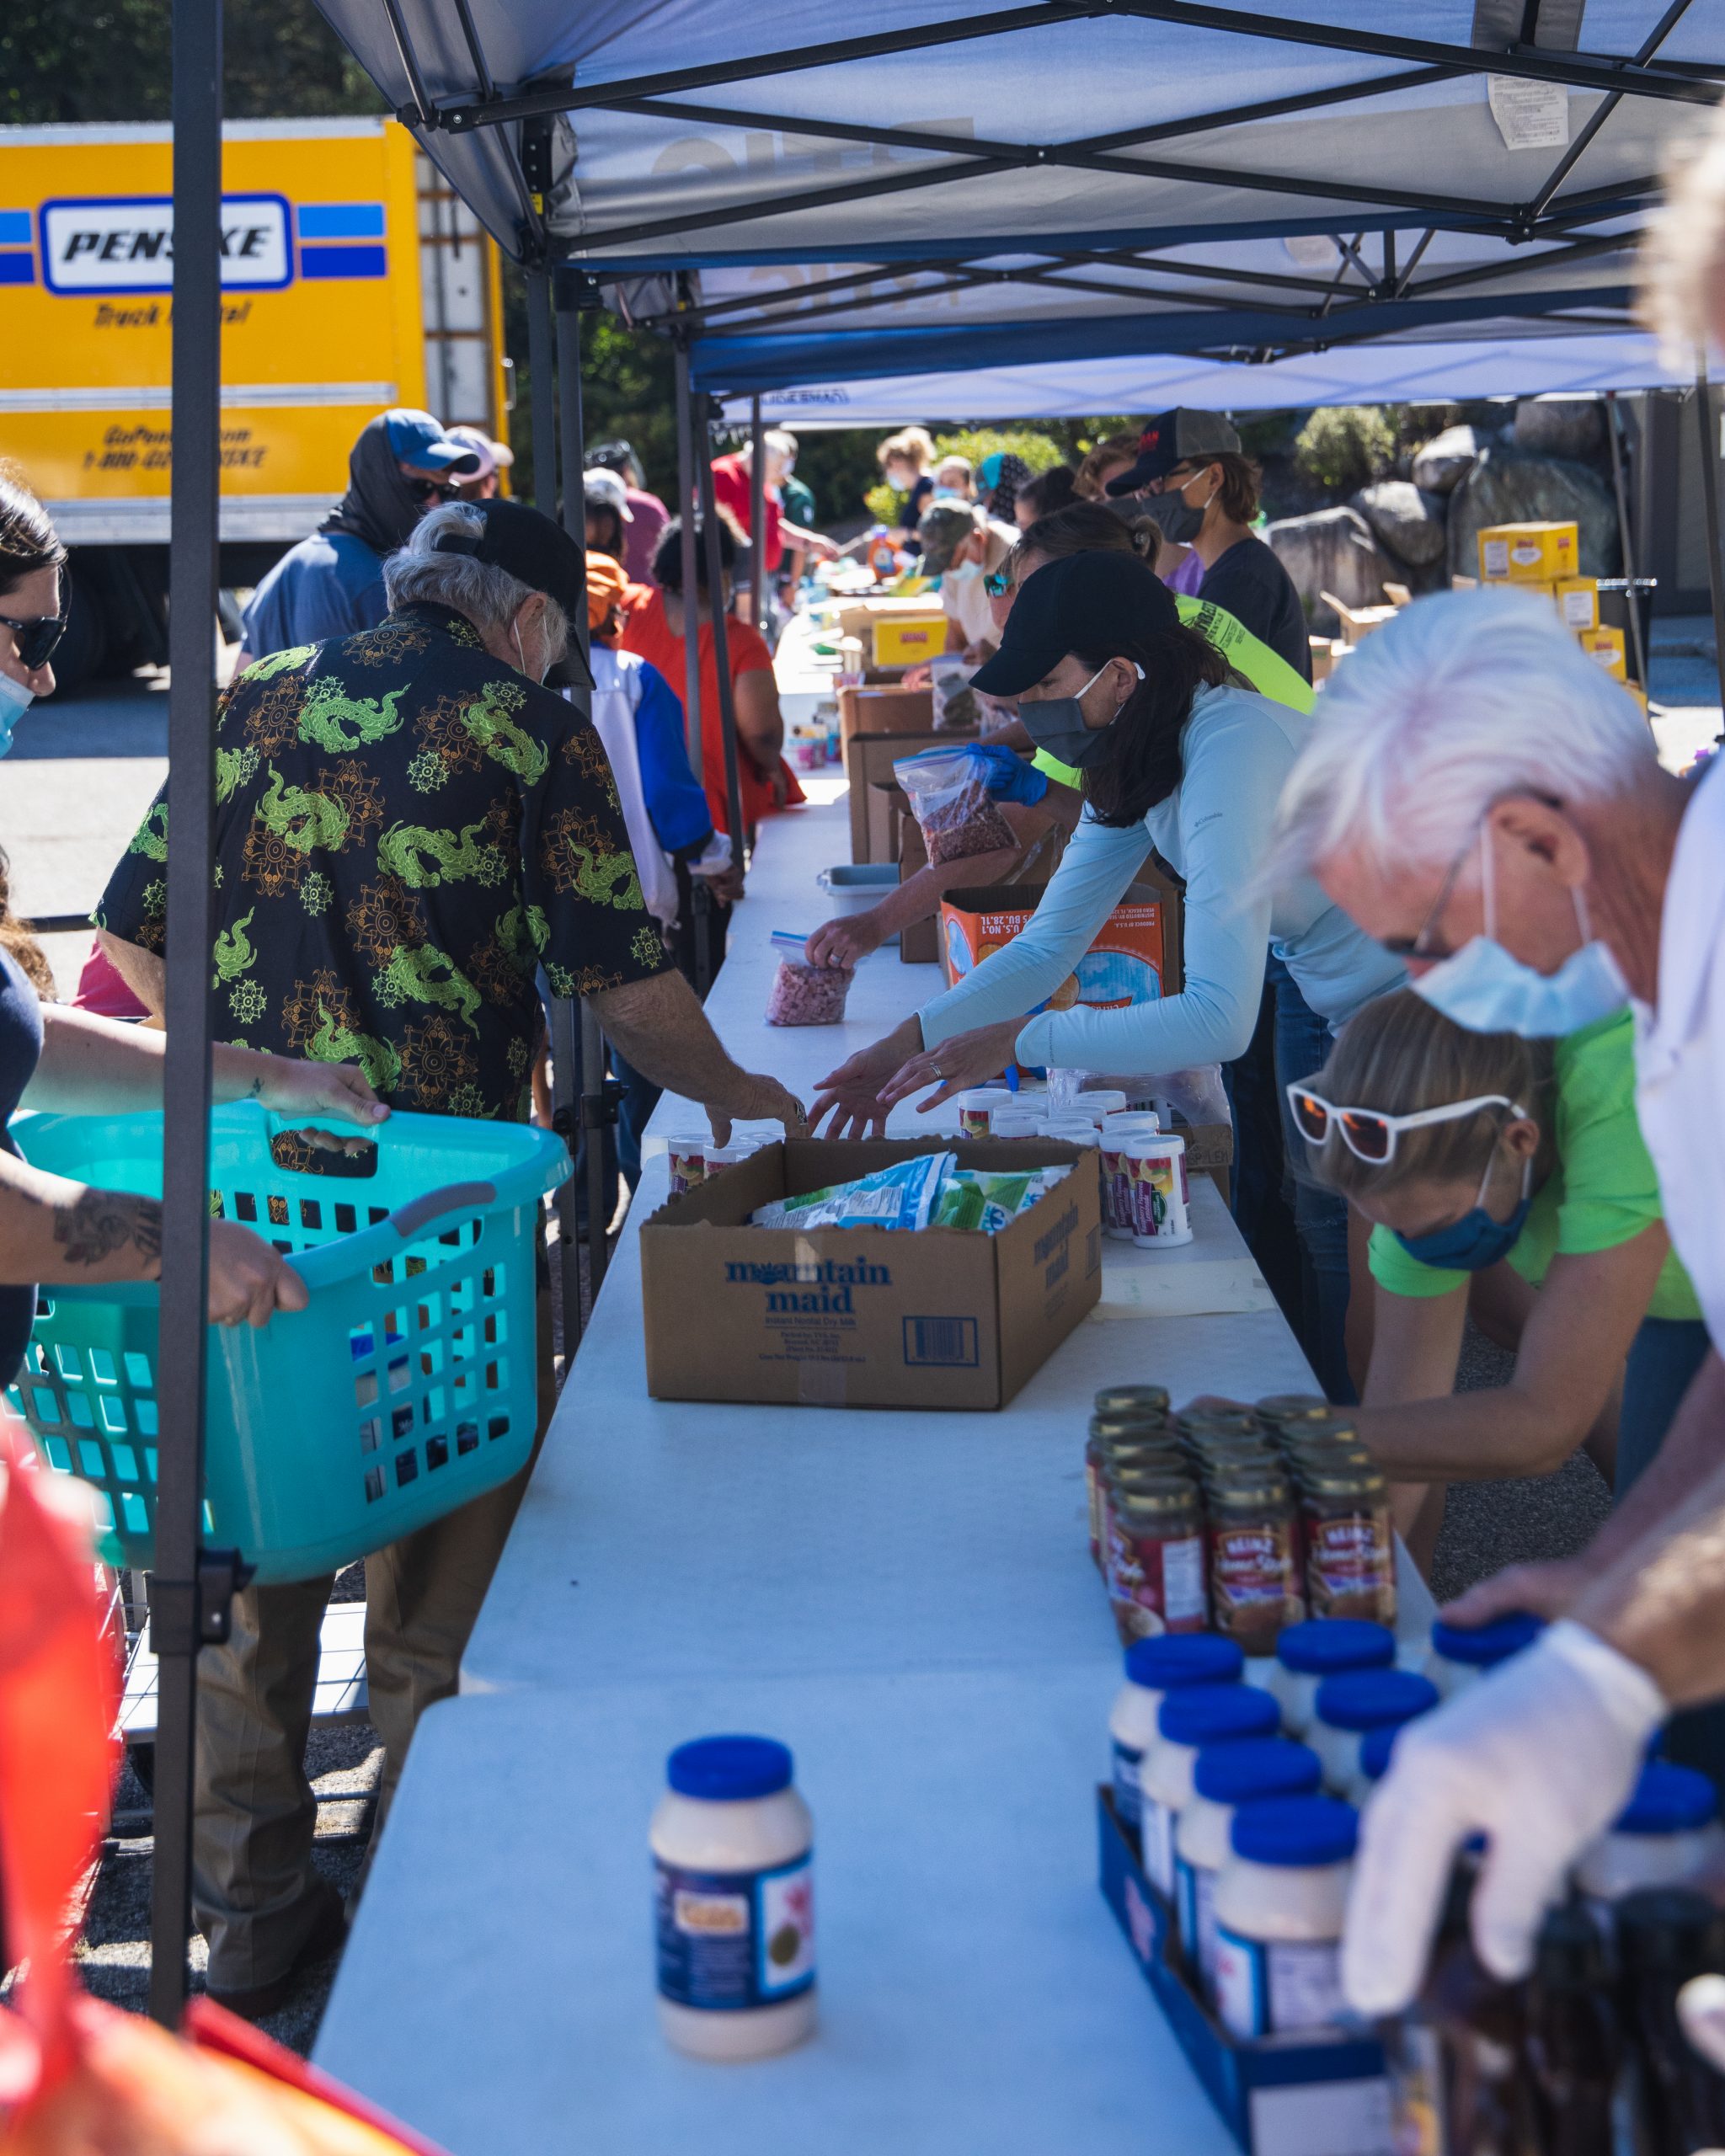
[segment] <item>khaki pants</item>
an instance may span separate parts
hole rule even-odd
[[[234,1599],[230,1642],[204,1649],[199,1658],[193,1853],[193,1915],[209,1946],[208,1983],[219,1991],[252,1989],[283,1976],[304,1942],[318,1912],[311,1901],[316,1804],[304,1765],[318,1661],[320,1625],[334,1581],[328,1577],[287,1585],[248,1588]],[[381,1831],[420,1712],[457,1690],[460,1661],[531,1471],[531,1463],[505,1485],[367,1558],[366,1650],[371,1718],[386,1748],[372,1837]],[[541,1436],[552,1401],[548,1294],[539,1295]]]

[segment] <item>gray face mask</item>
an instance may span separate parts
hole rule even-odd
[[[1178,492],[1138,497],[1132,504],[1133,511],[1148,515],[1171,544],[1188,545],[1195,539],[1202,526],[1204,510],[1192,507]]]
[[[1082,769],[1097,761],[1108,748],[1114,719],[1097,729],[1086,725],[1081,701],[1106,670],[1106,664],[1072,696],[1044,699],[1021,698],[1019,717],[1036,746],[1071,767]],[[1138,680],[1144,680],[1143,670],[1134,662]]]

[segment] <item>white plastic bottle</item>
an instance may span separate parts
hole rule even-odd
[[[1718,1798],[1712,1780],[1700,1771],[1657,1758],[1645,1764],[1628,1803],[1608,1830],[1583,1854],[1576,1868],[1576,1883],[1592,1903],[1603,1905],[1641,1888],[1687,1883],[1725,1853],[1725,1830],[1720,1827]]]
[[[1511,1612],[1480,1627],[1464,1627],[1434,1620],[1424,1670],[1445,1699],[1450,1697],[1535,1641],[1544,1628],[1544,1619],[1525,1612]]]
[[[1275,1664],[1266,1683],[1282,1704],[1284,1729],[1290,1737],[1303,1739],[1314,1718],[1316,1688],[1326,1678],[1358,1669],[1392,1667],[1396,1659],[1396,1636],[1389,1628],[1367,1620],[1310,1619],[1284,1628],[1278,1638]]]
[[[654,1812],[649,1837],[654,1860],[659,2003],[661,2027],[673,2046],[696,2057],[746,2060],[788,2049],[812,2032],[816,2019],[811,1816],[793,1785],[793,1754],[782,1742],[755,1736],[721,1736],[692,1741],[672,1752],[666,1764],[669,1789]]]
[[[1237,1643],[1211,1633],[1161,1634],[1134,1642],[1124,1655],[1125,1681],[1115,1696],[1109,1718],[1112,1758],[1111,1781],[1116,1813],[1130,1841],[1138,1843],[1140,1826],[1140,1777],[1143,1757],[1157,1739],[1157,1718],[1164,1697],[1173,1690],[1238,1680],[1244,1662]]]
[[[1338,1796],[1354,1796],[1363,1786],[1359,1756],[1360,1740],[1370,1731],[1386,1725],[1401,1726],[1437,1707],[1439,1697],[1434,1684],[1418,1673],[1397,1668],[1367,1668],[1324,1678],[1316,1688],[1314,1716],[1304,1737],[1322,1761],[1326,1787]]]
[[[1200,1750],[1193,1770],[1193,1798],[1179,1814],[1175,1842],[1175,1903],[1181,1950],[1206,2002],[1213,2002],[1215,1945],[1215,1893],[1216,1880],[1230,1854],[1231,1822],[1239,1805],[1316,1792],[1321,1777],[1320,1762],[1310,1748],[1278,1737],[1226,1742]]]
[[[1345,2010],[1340,1978],[1341,1947],[1359,1817],[1353,1806],[1325,1796],[1298,1796],[1241,1805],[1231,1822],[1231,1853],[1217,1879],[1215,1892],[1215,1996],[1217,2014],[1231,2033],[1242,2039],[1333,2026]]]
[[[1199,1752],[1207,1746],[1242,1738],[1273,1736],[1279,1727],[1279,1710],[1271,1694],[1240,1683],[1202,1684],[1173,1691],[1165,1696],[1157,1716],[1158,1736],[1142,1764],[1140,1835],[1145,1874],[1165,1900],[1172,1901],[1174,1887],[1174,1842],[1177,1817],[1193,1796],[1192,1772]]]

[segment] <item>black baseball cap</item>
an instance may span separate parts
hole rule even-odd
[[[1124,637],[1140,638],[1178,627],[1179,617],[1172,595],[1137,555],[1117,552],[1087,552],[1048,563],[1019,584],[998,652],[973,675],[971,686],[992,696],[1013,696],[1041,682],[1070,653],[1105,652]]]
[[[1237,431],[1222,414],[1178,407],[1148,421],[1139,438],[1137,459],[1130,468],[1108,482],[1105,491],[1110,497],[1137,493],[1182,463],[1220,455],[1240,453],[1241,441]]]
[[[484,519],[482,535],[456,528],[440,531],[434,543],[434,552],[468,555],[504,570],[531,590],[542,592],[559,604],[569,622],[571,636],[569,664],[576,686],[591,686],[591,676],[579,667],[577,636],[588,609],[585,552],[562,525],[537,509],[509,499],[495,499],[463,505]]]

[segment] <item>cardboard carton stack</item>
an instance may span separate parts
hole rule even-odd
[[[1625,632],[1600,622],[1598,581],[1578,574],[1578,527],[1573,521],[1503,525],[1482,528],[1477,535],[1480,584],[1514,584],[1546,592],[1588,656],[1616,681],[1628,685],[1628,674]]]

